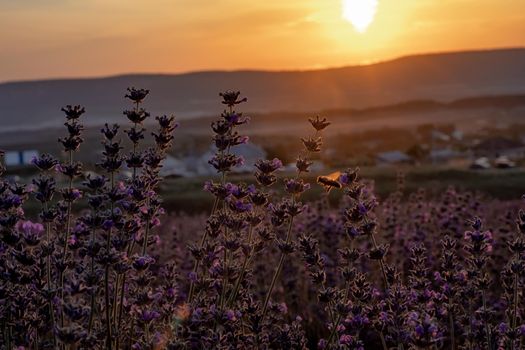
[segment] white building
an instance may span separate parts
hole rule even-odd
[[[392,151],[383,152],[378,154],[377,153],[376,159],[378,164],[382,165],[393,164],[406,163],[410,163],[413,159],[405,153],[398,150],[394,150]]]
[[[32,164],[32,159],[39,156],[38,151],[34,150],[25,150],[23,151],[9,151],[5,152],[4,159],[6,167],[28,166]]]

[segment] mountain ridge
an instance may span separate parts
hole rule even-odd
[[[497,48],[479,49],[456,51],[445,51],[422,53],[416,53],[360,64],[347,64],[339,66],[331,66],[319,68],[289,69],[271,69],[253,68],[231,69],[211,69],[195,70],[176,72],[135,72],[90,76],[53,77],[33,79],[13,79],[4,81],[0,81],[0,85],[6,84],[29,83],[56,81],[66,81],[102,79],[108,79],[126,77],[144,77],[148,76],[153,77],[195,75],[211,73],[251,73],[255,72],[268,73],[305,73],[319,71],[323,71],[338,70],[348,68],[359,68],[406,60],[415,59],[422,57],[463,55],[464,54],[480,54],[494,52],[505,52],[521,51],[525,50],[525,46],[521,47],[509,47]]]
[[[458,99],[491,95],[517,95],[525,93],[525,47],[507,49],[466,51],[412,55],[368,65],[337,67],[315,70],[271,71],[251,70],[190,72],[178,74],[133,74],[96,78],[74,78],[0,83],[0,122],[5,127],[15,127],[24,123],[39,126],[57,125],[63,120],[59,108],[66,104],[84,104],[87,110],[86,123],[96,125],[106,122],[114,122],[122,119],[122,110],[130,106],[123,98],[128,85],[152,89],[145,105],[154,115],[174,113],[181,118],[192,118],[220,113],[222,109],[218,96],[218,92],[229,89],[241,90],[250,100],[241,109],[255,113],[268,113],[280,111],[307,112],[334,109],[356,108],[360,109],[399,103],[406,101],[430,99],[439,102],[447,102]]]

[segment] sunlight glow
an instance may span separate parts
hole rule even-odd
[[[375,16],[378,4],[378,0],[343,0],[343,18],[349,21],[359,33],[364,33],[368,27],[372,22]]]

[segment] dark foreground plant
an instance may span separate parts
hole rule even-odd
[[[331,123],[319,117],[309,119],[315,132],[302,140],[303,149],[295,163],[295,172],[278,178],[283,165],[279,159],[260,159],[253,165],[254,177],[250,183],[236,182],[233,175],[245,162],[236,150],[249,139],[239,133],[249,119],[236,109],[247,100],[234,90],[219,94],[226,109],[212,125],[215,153],[209,162],[218,175],[203,186],[214,199],[209,217],[176,215],[174,225],[159,225],[163,211],[159,191],[161,165],[171,146],[176,125],[172,116],[156,117],[157,130],[149,136],[144,130],[151,116],[144,108],[149,90],[130,88],[126,95],[133,107],[123,112],[131,124],[124,131],[131,149],[124,151],[119,125],[105,125],[102,129],[102,156],[94,172],[85,172],[76,155],[82,143],[82,106],[65,106],[67,136],[59,140],[65,152],[61,161],[45,154],[33,160],[40,173],[29,186],[0,179],[0,349],[453,349],[523,349],[525,336],[523,290],[525,271],[525,214],[514,204],[499,203],[450,189],[435,199],[428,199],[424,191],[405,195],[401,176],[397,192],[381,200],[374,195],[374,184],[361,178],[357,168],[317,177],[318,184],[326,190],[321,200],[304,205],[301,201],[302,194],[310,188],[308,181],[314,158],[320,156],[323,140],[320,133]],[[23,207],[29,199],[39,203],[39,217],[27,218]],[[342,201],[334,208],[328,199],[336,191],[343,191]]]

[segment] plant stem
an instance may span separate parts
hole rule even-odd
[[[387,344],[383,333],[382,331],[380,332],[379,333],[383,349],[386,350],[388,350]]]
[[[109,263],[106,263],[104,279],[105,299],[106,326],[106,348],[110,350],[112,349],[112,330],[110,306],[109,283],[109,272],[110,267]],[[112,226],[109,229],[107,237],[106,246],[107,253],[109,256],[110,252],[111,244]],[[110,172],[111,191],[115,190],[114,189],[114,172]],[[114,206],[114,202],[112,200],[110,207],[111,213],[111,217],[113,217]]]
[[[70,232],[71,218],[72,205],[71,201],[68,201],[67,211],[66,216],[66,230],[64,239],[63,248],[62,268],[59,273],[60,293],[60,299],[63,304],[64,302],[64,297],[65,263],[67,258],[68,242]],[[60,311],[60,321],[61,327],[64,327],[64,316],[63,305]],[[69,165],[72,166],[73,162],[73,151],[69,149]],[[71,176],[69,180],[68,190],[71,191],[72,187],[73,178]],[[61,348],[64,348],[64,344],[62,344]]]
[[[117,326],[119,330],[120,328],[122,315],[123,303],[125,290],[126,270],[121,274],[117,274],[115,286],[114,303],[113,309],[112,311],[114,320],[118,316]],[[132,242],[130,246],[128,246],[127,257],[131,256],[134,246],[134,241],[132,236]],[[137,173],[137,168],[133,166],[132,181],[133,183],[136,179]],[[137,143],[133,142],[133,147],[132,154],[134,158],[137,150]],[[118,345],[120,342],[120,332],[117,332],[116,346],[118,350]],[[135,104],[135,111],[138,112],[140,103],[138,100]],[[137,123],[134,123],[133,128],[136,129],[138,125]],[[120,299],[119,296],[119,290],[120,292]]]
[[[192,302],[195,290],[195,284],[193,280],[192,280],[190,284],[190,287],[188,297],[188,302],[190,303]],[[219,198],[217,197],[216,196],[210,216],[214,215],[218,207],[219,202]],[[200,242],[199,248],[201,251],[205,244],[207,237],[207,231],[205,231],[202,238]],[[196,260],[192,271],[194,275],[195,274],[196,274],[201,261],[197,260]],[[222,181],[224,184],[224,177],[223,175],[223,181]]]
[[[56,349],[57,345],[57,341],[56,336],[54,331],[55,323],[54,308],[51,297],[48,304],[51,322],[51,326],[53,337],[53,343]],[[51,295],[51,253],[46,258],[46,273],[47,285],[48,297],[52,296]],[[46,244],[49,246],[51,243],[51,224],[48,222],[46,222]],[[48,202],[44,202],[43,207],[44,211],[47,211],[49,206]]]
[[[384,258],[382,257],[379,261],[385,287],[385,291],[387,291],[390,287],[388,281],[387,275],[386,275]],[[372,243],[375,249],[377,249],[378,245],[375,237],[373,233],[370,235]],[[404,346],[401,342],[400,344],[399,342],[398,347],[400,350],[404,350]],[[385,339],[381,331],[380,334],[382,341]],[[399,326],[395,323],[395,328],[399,330]],[[391,309],[391,306],[388,307]],[[365,221],[366,223],[366,219],[365,217]],[[387,349],[386,346],[385,349]]]
[[[384,258],[381,258],[379,261],[382,274],[383,280],[385,286],[385,290],[387,290],[389,289],[389,285],[385,269],[384,264]],[[371,240],[375,249],[377,249],[378,245],[374,235],[373,233],[371,235],[370,234]]]
[[[455,335],[454,322],[454,318],[452,312],[452,304],[449,300],[449,321],[451,344],[451,350],[455,350]]]
[[[222,289],[219,301],[219,309],[222,310],[224,305],[224,301],[226,293],[229,276],[229,257],[228,250],[225,246],[224,249],[224,257],[223,255],[224,261],[224,265],[223,270],[224,268],[224,274],[222,286]]]
[[[491,335],[490,326],[488,322],[485,322],[485,328],[487,340],[488,350],[492,349],[492,344]],[[485,290],[483,290],[482,295],[482,300],[484,312],[487,313],[486,294]]]
[[[517,273],[514,273],[513,292],[513,303],[512,324],[512,331],[515,332],[516,327],[517,323],[518,305],[519,302],[518,297],[519,296],[518,289],[519,285],[518,284],[518,277],[519,277]],[[511,350],[515,350],[515,341],[511,339]],[[516,254],[516,259],[520,259],[519,253]]]
[[[250,250],[247,255],[245,255],[241,270],[235,284],[233,292],[229,300],[228,304],[230,304],[230,305],[234,303],[240,288],[241,283],[244,278],[244,275],[246,271],[249,262],[253,253],[252,240],[253,225],[250,225],[248,233],[248,245],[250,248]]]
[[[285,258],[287,254],[285,252],[281,252],[279,262],[272,279],[270,287],[266,295],[262,312],[261,322],[262,322],[266,314],[269,301],[277,280],[281,272]],[[291,234],[294,218],[292,215],[289,221],[289,224],[286,237],[286,243],[290,243],[291,239]]]

